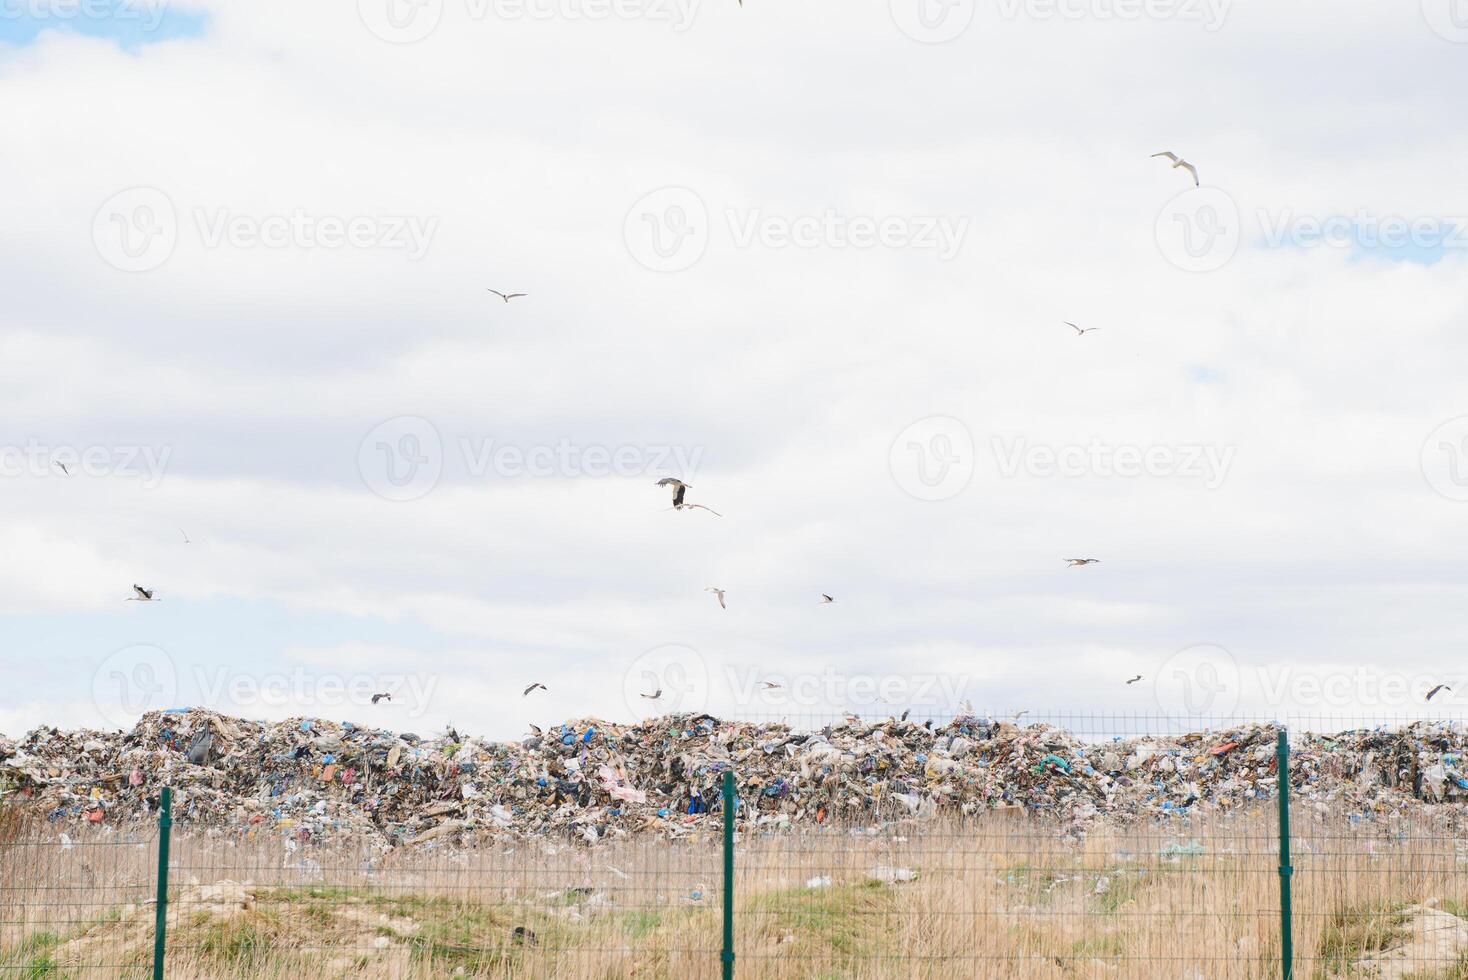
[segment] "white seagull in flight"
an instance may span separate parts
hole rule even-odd
[[[1152,155],[1153,158],[1161,157],[1165,157],[1173,161],[1172,169],[1186,169],[1192,176],[1196,186],[1200,186],[1198,171],[1194,165],[1170,151],[1164,151]]]

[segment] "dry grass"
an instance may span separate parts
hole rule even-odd
[[[1279,965],[1277,842],[1267,813],[1252,818],[1189,822],[1092,834],[1082,843],[1020,818],[900,825],[873,832],[845,829],[740,839],[736,904],[738,976],[779,978],[1117,978],[1151,980],[1278,977]],[[716,846],[647,839],[593,848],[563,844],[380,856],[350,849],[288,850],[280,839],[240,841],[202,837],[175,840],[168,973],[173,979],[506,977],[704,979],[719,975],[721,858]],[[55,827],[0,842],[3,919],[0,929],[0,977],[146,976],[152,941],[154,840],[79,832],[68,849],[55,842]],[[1369,958],[1407,943],[1424,902],[1452,915],[1468,915],[1468,870],[1458,841],[1433,836],[1431,828],[1319,823],[1296,838],[1295,935],[1299,978],[1382,976]],[[1410,951],[1384,975],[1415,980],[1468,980],[1468,949],[1441,945]],[[516,941],[515,927],[529,929],[534,940]]]

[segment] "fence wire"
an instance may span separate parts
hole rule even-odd
[[[1181,980],[1283,976],[1278,801],[1263,779],[1251,805],[1223,811],[1199,806],[1080,826],[1023,805],[913,809],[879,802],[867,810],[821,806],[820,783],[838,784],[831,772],[812,771],[800,813],[737,761],[733,921],[736,976],[782,978],[1125,978]],[[485,834],[478,846],[431,845],[390,849],[301,835],[287,825],[231,829],[180,823],[172,830],[167,896],[167,977],[232,978],[444,977],[703,978],[720,974],[725,849],[722,800],[707,799],[694,812],[663,815],[646,833],[592,844],[576,832],[513,841]],[[1337,797],[1315,741],[1298,722],[1291,738],[1302,756],[1291,798],[1293,976],[1315,980],[1354,977],[1442,980],[1468,979],[1468,847],[1460,801],[1425,801],[1420,777],[1400,786],[1401,798],[1422,805],[1365,812]],[[152,977],[158,830],[156,824],[92,825],[79,813],[30,813],[22,803],[8,807],[0,827],[0,977]],[[1139,734],[1134,720],[1068,717],[1041,720],[1097,746]],[[1455,755],[1450,726],[1442,744],[1413,736],[1426,756]],[[1376,722],[1352,729],[1363,745],[1393,727]],[[1360,781],[1362,772],[1329,772],[1331,779]],[[1205,759],[1209,738],[1185,750]]]

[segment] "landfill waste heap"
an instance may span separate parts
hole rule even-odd
[[[17,742],[0,736],[0,804],[25,807],[49,821],[118,827],[153,817],[163,785],[174,789],[174,819],[214,834],[279,835],[298,842],[350,841],[379,847],[481,843],[559,834],[589,843],[646,833],[681,839],[717,833],[721,777],[729,767],[737,773],[741,825],[775,829],[844,822],[872,824],[931,816],[1029,812],[1079,834],[1100,821],[1135,821],[1234,810],[1275,796],[1277,785],[1274,726],[1252,725],[1215,732],[1091,741],[1045,724],[1020,725],[963,715],[942,726],[895,719],[873,722],[851,718],[808,733],[780,724],[722,721],[708,715],[672,715],[628,726],[581,718],[522,741],[501,743],[461,737],[451,729],[435,739],[307,718],[264,724],[197,709],[147,713],[130,733],[36,729]],[[1291,763],[1292,796],[1307,809],[1369,817],[1434,809],[1462,816],[1454,801],[1468,800],[1468,734],[1455,724],[1419,723],[1395,728],[1296,737]]]

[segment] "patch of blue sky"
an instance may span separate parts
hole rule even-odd
[[[1401,262],[1432,266],[1451,256],[1468,256],[1468,217],[1448,217],[1350,216],[1340,215],[1331,217],[1292,216],[1289,220],[1263,230],[1261,245],[1265,249],[1312,250],[1344,250],[1352,262],[1376,261]]]
[[[299,608],[274,600],[219,599],[192,601],[168,597],[160,586],[161,603],[127,603],[128,583],[118,593],[117,612],[10,615],[6,617],[6,665],[12,689],[63,701],[88,702],[99,690],[105,697],[116,679],[107,675],[118,665],[117,653],[137,647],[155,648],[162,653],[145,655],[149,682],[164,683],[178,705],[197,705],[249,716],[260,716],[260,705],[234,703],[231,696],[242,680],[247,690],[272,681],[289,699],[303,682],[308,687],[322,680],[345,683],[360,677],[373,681],[380,673],[432,675],[432,669],[424,663],[350,665],[303,661],[300,650],[330,650],[347,644],[414,651],[426,658],[441,657],[454,648],[452,642],[415,619],[360,618]],[[326,717],[352,712],[346,705],[316,704],[313,709]],[[122,681],[133,684],[134,661],[125,659]]]

